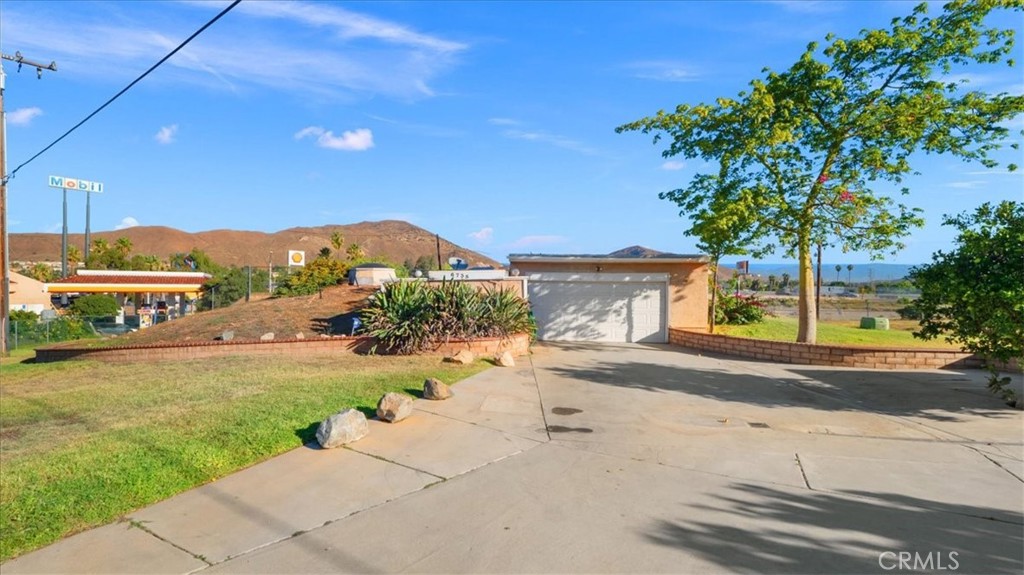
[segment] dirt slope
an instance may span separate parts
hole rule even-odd
[[[357,310],[364,306],[367,298],[375,292],[375,287],[336,286],[324,290],[322,298],[318,295],[254,300],[247,303],[242,300],[228,307],[195,314],[111,339],[104,343],[120,345],[165,343],[193,341],[210,341],[220,337],[226,331],[234,331],[234,339],[259,339],[264,333],[273,332],[277,339],[294,337],[300,332],[307,338],[318,337],[322,334],[346,335],[350,333],[352,318]]]

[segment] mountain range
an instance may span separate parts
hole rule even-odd
[[[271,233],[253,231],[215,230],[191,233],[163,226],[138,226],[120,230],[95,232],[91,234],[93,240],[101,238],[112,244],[120,237],[128,238],[132,244],[132,254],[153,255],[163,259],[198,248],[219,264],[241,266],[266,266],[270,260],[276,265],[285,265],[289,249],[305,251],[307,261],[313,259],[324,246],[332,249],[331,236],[338,231],[344,238],[343,250],[353,243],[358,244],[368,257],[382,257],[397,264],[418,259],[425,256],[436,262],[438,251],[438,239],[434,233],[403,221],[386,220],[345,225],[328,225],[317,227],[297,227]],[[61,234],[45,233],[13,233],[9,235],[10,259],[15,262],[61,261]],[[472,266],[500,266],[495,260],[440,237],[440,256],[445,263],[450,257],[461,257]],[[81,250],[84,245],[84,234],[68,234],[68,242]]]

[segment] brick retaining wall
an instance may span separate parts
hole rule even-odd
[[[902,348],[883,348],[852,346],[837,346],[760,340],[669,328],[669,343],[688,348],[748,358],[795,364],[817,365],[879,369],[984,368],[984,360],[969,353],[951,350]]]
[[[136,345],[113,347],[66,346],[37,349],[35,361],[39,363],[69,360],[95,360],[118,363],[160,361],[179,361],[236,355],[270,355],[311,356],[340,353],[368,353],[376,340],[369,337],[331,337],[327,338],[289,339],[266,341],[215,341],[193,342],[172,345],[162,344]],[[507,350],[518,356],[527,355],[529,347],[529,336],[524,333],[508,338],[483,338],[471,340],[452,340],[433,349],[427,353],[448,356],[466,348],[481,356],[488,357]]]

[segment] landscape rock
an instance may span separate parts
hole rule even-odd
[[[461,350],[453,356],[445,358],[445,361],[462,364],[471,364],[475,360],[475,356],[472,351],[466,350]]]
[[[305,339],[305,336],[303,332],[299,332],[295,334],[295,339]]]
[[[366,416],[360,411],[353,409],[348,409],[330,416],[321,423],[316,432],[316,437],[321,447],[328,449],[344,445],[358,440],[368,434],[369,430]]]
[[[393,392],[389,392],[383,396],[378,403],[377,410],[377,417],[382,420],[391,423],[396,423],[406,418],[411,414],[413,407],[413,401],[411,397],[407,395]]]
[[[497,366],[504,367],[515,367],[515,361],[513,356],[510,351],[506,351],[495,357],[495,362]]]
[[[453,395],[449,386],[435,378],[429,378],[425,380],[423,388],[423,398],[430,400],[444,400],[449,398]]]
[[[234,339],[234,332],[230,330],[228,330],[221,333],[220,340],[225,341],[230,341]]]
[[[274,339],[275,335],[272,331],[264,334],[260,337],[261,342],[262,341],[270,341]]]

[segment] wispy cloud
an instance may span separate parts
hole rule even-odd
[[[536,131],[510,130],[506,130],[503,134],[509,138],[543,143],[566,149],[588,155],[598,155],[599,152],[595,149],[575,140],[563,136]]]
[[[131,216],[127,216],[122,219],[120,223],[115,226],[115,230],[120,230],[138,226],[140,225],[137,219]]]
[[[37,107],[27,107],[25,108],[19,108],[7,113],[7,120],[9,124],[19,126],[26,126],[30,124],[34,118],[39,117],[43,113],[41,109]]]
[[[841,2],[818,0],[768,0],[768,3],[780,7],[786,11],[804,14],[821,14],[838,12],[844,9]]]
[[[635,77],[643,79],[674,82],[692,82],[700,79],[701,75],[690,64],[674,61],[642,61],[628,64],[624,67]]]
[[[496,117],[488,119],[488,123],[493,125],[508,126],[515,126],[520,125],[519,121],[513,119]]]
[[[492,227],[484,227],[479,230],[475,232],[468,234],[468,236],[476,241],[481,244],[486,244],[490,243],[493,237],[493,233],[494,231]]]
[[[568,238],[558,235],[528,235],[520,238],[510,243],[508,247],[512,249],[520,249],[537,247],[561,244],[567,242]]]
[[[661,167],[663,170],[672,171],[676,171],[681,170],[686,167],[686,163],[681,161],[675,160],[670,160],[663,163]]]
[[[157,142],[165,145],[173,143],[178,130],[178,124],[175,124],[161,127],[154,137]]]
[[[458,55],[470,47],[464,43],[420,32],[400,23],[384,20],[326,3],[310,2],[243,2],[232,16],[237,23],[231,34],[207,34],[202,41],[191,44],[166,63],[160,81],[198,83],[213,88],[241,89],[254,87],[347,98],[381,95],[410,100],[433,95],[432,81],[457,64]],[[51,54],[60,61],[62,70],[72,70],[78,75],[120,81],[162,57],[190,31],[173,18],[108,19],[95,14],[72,11],[57,19],[29,11],[4,6],[4,39],[10,44]],[[220,10],[223,2],[194,2],[185,4],[206,11]],[[89,33],[67,34],[68,28]]]
[[[950,182],[946,184],[946,187],[957,189],[976,189],[982,186],[987,184],[987,182],[979,180],[973,180],[971,181],[960,181]]]
[[[310,126],[299,131],[294,136],[296,140],[302,139],[311,136],[315,137],[318,146],[324,148],[347,151],[366,151],[374,146],[372,131],[364,128],[343,132],[340,136],[336,136],[333,132],[318,126]]]

